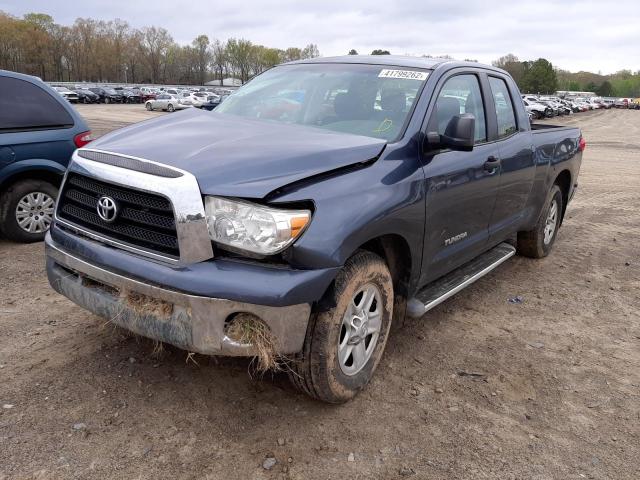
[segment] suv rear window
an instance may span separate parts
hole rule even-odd
[[[74,123],[73,119],[64,107],[45,89],[26,81],[9,77],[0,77],[0,119],[0,132],[10,130],[22,130],[71,127]]]

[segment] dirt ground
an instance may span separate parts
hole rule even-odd
[[[249,378],[247,360],[194,357],[172,347],[154,357],[151,343],[116,330],[50,290],[45,276],[42,244],[18,245],[0,241],[0,479],[330,479],[334,478],[517,479],[640,479],[640,112],[615,110],[584,113],[557,122],[582,126],[587,142],[577,196],[571,204],[551,257],[539,261],[517,257],[418,320],[410,320],[390,338],[387,350],[371,385],[353,401],[343,406],[324,405],[295,392],[283,375]],[[109,105],[78,108],[98,133],[155,115],[138,106]],[[262,467],[266,457],[278,460],[270,471]],[[508,302],[521,295],[523,304]]]

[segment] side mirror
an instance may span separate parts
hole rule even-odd
[[[473,149],[475,138],[475,118],[473,114],[463,114],[454,116],[449,122],[441,139],[441,143],[445,146],[453,150],[470,151]]]
[[[453,116],[447,125],[444,134],[440,135],[436,132],[427,132],[427,142],[430,147],[443,148],[460,151],[472,151],[474,146],[475,138],[475,118],[473,114],[467,113]]]

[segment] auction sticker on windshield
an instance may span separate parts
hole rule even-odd
[[[418,80],[422,81],[426,80],[428,76],[428,72],[420,71],[400,70],[386,69],[382,69],[378,76],[380,78],[394,78],[399,79]]]

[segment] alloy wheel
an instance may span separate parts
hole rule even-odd
[[[557,226],[558,220],[558,204],[555,198],[552,202],[548,212],[544,230],[544,238],[543,240],[545,245],[549,245],[552,240]]]
[[[371,357],[376,347],[381,328],[383,311],[380,291],[376,285],[369,283],[360,288],[353,297],[343,317],[339,338],[338,351],[338,359],[341,370],[347,376],[354,376],[363,369]]]

